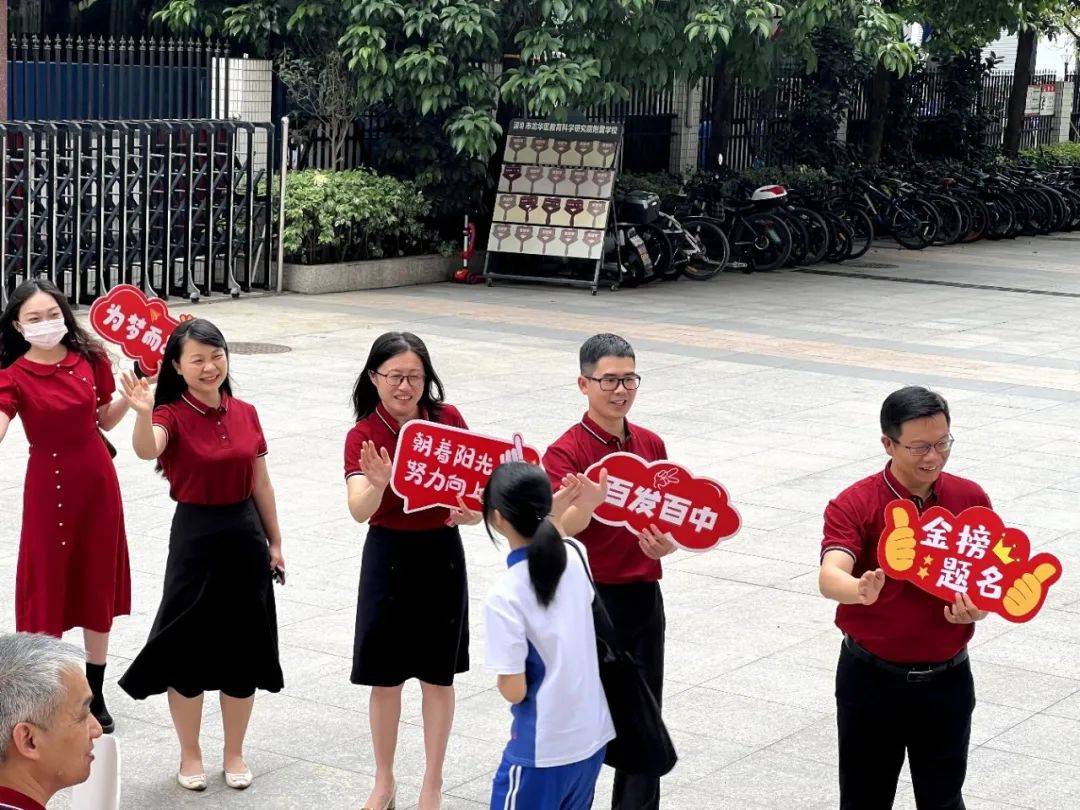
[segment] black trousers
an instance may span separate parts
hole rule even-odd
[[[597,589],[612,619],[617,635],[617,643],[634,657],[642,668],[644,676],[658,703],[662,701],[666,620],[659,582],[638,582],[618,585],[598,584]],[[660,779],[655,777],[615,772],[612,802],[612,810],[658,810],[660,803]]]
[[[887,810],[892,807],[905,752],[908,757],[917,808],[921,810],[966,810],[961,791],[965,781],[972,712],[975,704],[974,685],[968,661],[923,682],[910,682],[902,675],[888,672],[869,662],[860,660],[842,647],[837,673],[836,683],[839,741],[841,810]]]

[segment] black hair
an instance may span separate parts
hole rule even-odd
[[[630,343],[620,336],[609,333],[601,333],[589,338],[581,347],[579,353],[579,365],[582,374],[591,374],[602,357],[628,358],[636,360],[634,351]]]
[[[185,344],[192,340],[213,347],[223,349],[228,357],[228,348],[225,338],[217,327],[206,319],[198,318],[181,323],[170,335],[160,364],[155,395],[155,407],[176,402],[187,391],[187,385],[177,368]],[[232,395],[231,376],[227,374],[219,389],[223,394]]]
[[[496,509],[521,537],[529,539],[527,558],[530,581],[540,604],[545,607],[550,605],[567,564],[567,552],[562,535],[549,518],[552,505],[552,492],[549,479],[540,467],[516,460],[497,467],[485,486],[483,498],[483,515],[488,535],[494,540],[490,525],[491,512]]]
[[[880,422],[882,433],[894,441],[899,440],[904,422],[931,417],[944,413],[947,424],[951,425],[951,420],[948,403],[943,396],[924,387],[918,386],[909,386],[891,393],[883,403],[880,415]]]
[[[366,362],[355,383],[352,397],[356,419],[360,420],[373,413],[380,400],[377,389],[371,377],[387,360],[407,352],[414,352],[420,359],[425,373],[425,386],[419,402],[420,408],[426,412],[429,419],[437,422],[444,402],[444,387],[433,366],[427,347],[417,335],[406,332],[388,332],[378,337],[373,343]]]
[[[67,298],[57,286],[47,279],[32,279],[23,282],[12,293],[0,317],[0,368],[6,368],[29,350],[30,345],[15,327],[22,306],[36,293],[43,292],[53,297],[60,308],[67,332],[61,340],[61,344],[89,359],[96,358],[108,359],[108,355],[101,343],[78,324]]]

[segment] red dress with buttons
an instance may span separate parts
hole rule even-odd
[[[44,365],[21,357],[0,373],[0,410],[12,418],[20,416],[30,447],[24,490],[24,505],[16,588],[16,630],[58,636],[75,626],[108,633],[115,616],[130,614],[130,571],[120,491],[115,468],[97,428],[97,409],[110,402],[116,386],[107,357],[86,357],[72,350],[58,364]]]

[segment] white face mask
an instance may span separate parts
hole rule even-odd
[[[23,335],[27,342],[34,346],[44,349],[51,349],[58,345],[63,338],[67,334],[68,330],[63,318],[20,325]]]

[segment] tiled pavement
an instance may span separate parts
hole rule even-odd
[[[115,432],[133,564],[135,615],[116,622],[107,689],[124,752],[124,807],[358,808],[368,789],[373,763],[367,732],[366,690],[347,684],[362,533],[346,514],[340,465],[350,389],[372,339],[386,329],[410,329],[426,337],[452,400],[475,428],[501,436],[520,429],[530,443],[543,446],[579,416],[584,404],[574,385],[576,348],[593,331],[618,331],[634,341],[644,382],[633,417],[664,434],[673,458],[726,483],[747,524],[739,536],[707,555],[676,554],[665,566],[668,635],[665,715],[682,758],[664,784],[664,807],[739,810],[836,807],[836,763],[832,681],[839,640],[830,605],[816,593],[820,514],[828,497],[883,464],[875,420],[882,397],[903,383],[931,383],[950,398],[957,442],[949,468],[980,480],[1004,515],[1066,564],[1041,617],[1024,627],[991,618],[977,628],[972,654],[978,693],[967,794],[973,810],[1080,808],[1080,445],[1074,437],[1080,424],[1080,239],[1066,236],[909,253],[881,247],[835,274],[792,272],[691,281],[598,295],[563,288],[441,286],[327,296],[250,298],[188,309],[217,322],[231,340],[285,343],[288,354],[233,357],[240,394],[258,406],[269,440],[290,578],[278,595],[286,691],[258,697],[247,750],[257,783],[243,795],[226,790],[215,767],[222,733],[215,703],[207,702],[204,748],[214,777],[206,795],[184,795],[172,779],[178,755],[163,697],[136,704],[120,693],[114,683],[145,637],[159,598],[171,509],[164,483],[128,449],[130,419]],[[490,779],[508,729],[509,713],[482,667],[481,603],[504,558],[477,528],[466,532],[472,602],[473,670],[459,680],[457,717],[447,764],[447,809],[486,807]],[[13,591],[25,447],[17,422],[0,452],[0,629],[13,627]],[[398,761],[402,806],[414,804],[424,756],[417,688],[408,688]],[[601,778],[596,806],[605,807],[611,788],[609,770]],[[896,806],[914,808],[909,783],[903,783]]]

